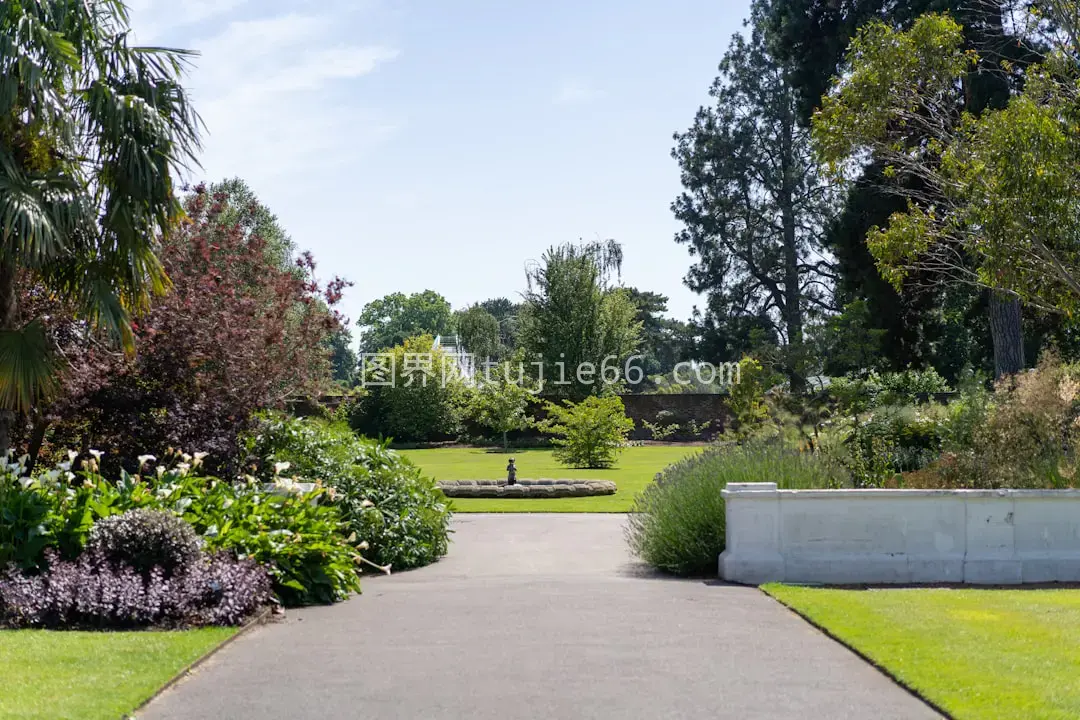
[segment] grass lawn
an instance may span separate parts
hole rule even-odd
[[[933,589],[845,590],[768,585],[764,590],[877,663],[904,684],[959,719],[1071,719],[1080,718],[1080,590],[969,590]]]
[[[181,632],[94,632],[19,630],[0,631],[0,719],[85,720],[117,720],[129,713],[180,671],[236,632],[235,628],[208,628]]]
[[[508,453],[469,448],[447,448],[400,451],[437,480],[496,479],[505,477],[508,458],[515,457],[519,478],[590,479],[615,481],[618,488],[616,495],[581,498],[541,499],[453,499],[453,507],[456,512],[592,512],[615,513],[628,511],[635,496],[666,466],[686,456],[700,451],[701,446],[658,446],[629,447],[619,455],[616,467],[605,470],[568,469],[555,461],[549,448],[514,450]]]

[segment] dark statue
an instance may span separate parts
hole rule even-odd
[[[510,458],[507,467],[507,485],[515,485],[517,480],[516,476],[517,472],[514,458]]]

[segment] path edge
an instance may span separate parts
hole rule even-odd
[[[798,609],[785,603],[765,590],[762,586],[756,587],[761,593],[823,634],[855,655],[889,679],[894,684],[948,720],[955,720],[954,716],[945,709],[912,687],[906,684],[889,669],[834,633],[826,627]]]
[[[267,606],[231,635],[212,647],[199,657],[181,669],[159,688],[132,710],[122,716],[122,720],[137,720],[139,714],[152,702],[185,679],[212,657],[238,639],[250,632],[258,626],[266,624],[274,613],[274,606]]]

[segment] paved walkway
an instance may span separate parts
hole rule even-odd
[[[623,516],[581,515],[458,515],[450,556],[430,568],[365,581],[365,594],[342,605],[289,611],[284,621],[263,627],[232,644],[140,714],[140,720],[285,720],[354,718],[453,719],[633,720],[683,718],[875,720],[936,718],[936,714],[869,666],[755,589],[654,577],[630,559],[622,535]]]

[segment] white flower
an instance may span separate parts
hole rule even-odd
[[[367,499],[366,499],[361,502],[361,507],[364,508],[374,507],[374,503],[371,501]]]
[[[162,466],[158,466],[156,469],[156,473],[158,478],[161,478],[164,474],[166,469]]]
[[[193,467],[199,467],[202,463],[205,458],[209,454],[206,452],[197,452],[193,454],[193,458],[192,463]]]
[[[368,542],[366,540],[362,542],[357,546],[358,549],[363,551],[368,550],[370,546]]]
[[[181,456],[182,460],[186,463],[190,463],[193,459],[191,455],[187,453],[183,453]]]
[[[70,464],[74,461],[78,456],[78,452],[71,450],[67,450],[67,456]]]
[[[191,468],[190,463],[186,462],[181,462],[176,465],[175,469],[183,476],[187,474]]]
[[[24,476],[19,478],[19,482],[24,489],[30,486],[34,481],[31,477]]]
[[[103,456],[103,452],[95,449],[91,449],[87,452],[93,456],[96,461],[100,461],[102,454]]]
[[[283,472],[287,470],[291,467],[291,463],[287,462],[278,462],[274,464],[274,471],[276,476]]]
[[[144,455],[141,455],[137,458],[139,465],[140,470],[147,464],[150,462],[156,462],[157,458],[153,455],[148,454]]]

